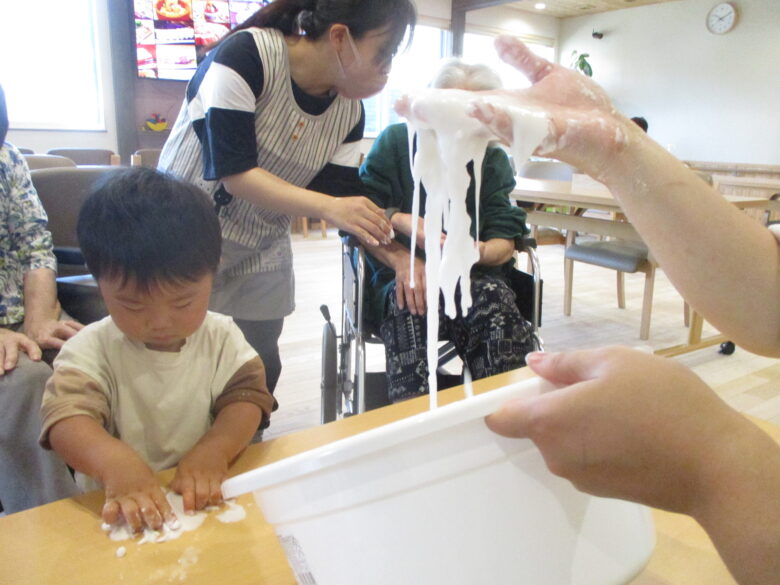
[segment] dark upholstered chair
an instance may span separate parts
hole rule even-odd
[[[77,166],[75,162],[69,158],[57,155],[43,154],[26,154],[25,159],[30,170],[34,170],[46,168],[65,167],[75,167]]]
[[[32,181],[48,217],[48,226],[52,235],[55,253],[58,257],[58,268],[60,275],[81,274],[86,273],[78,246],[76,231],[78,215],[81,205],[97,179],[108,173],[120,171],[123,167],[109,166],[93,166],[89,167],[64,167],[31,170]]]

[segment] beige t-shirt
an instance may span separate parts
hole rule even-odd
[[[54,363],[54,374],[47,383],[43,399],[41,444],[48,448],[48,432],[56,422],[75,415],[91,415],[111,434],[129,445],[156,471],[176,465],[207,431],[221,408],[235,401],[247,401],[259,405],[265,418],[270,415],[274,399],[267,390],[263,362],[229,316],[209,312],[200,328],[188,338],[179,352],[161,352],[148,349],[141,343],[132,341],[119,330],[110,317],[89,325],[65,343]]]

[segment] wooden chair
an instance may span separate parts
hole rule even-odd
[[[161,152],[162,149],[156,148],[149,148],[145,149],[140,149],[135,151],[131,157],[131,166],[141,166],[151,168],[157,168],[158,163]]]
[[[649,336],[655,273],[657,265],[649,256],[647,247],[641,242],[616,240],[572,243],[566,247],[564,258],[564,315],[571,315],[573,281],[573,262],[577,261],[616,270],[618,308],[625,308],[625,296],[624,273],[632,273],[641,272],[645,274],[644,290],[639,338],[646,341]]]
[[[31,171],[34,170],[47,168],[70,167],[77,167],[76,163],[72,160],[64,156],[45,154],[26,154],[24,156],[28,166]]]
[[[48,150],[47,154],[63,156],[71,159],[78,165],[118,165],[121,163],[119,155],[108,149],[86,148],[56,148]]]

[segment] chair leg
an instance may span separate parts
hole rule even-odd
[[[618,307],[621,309],[625,309],[625,283],[624,272],[618,270],[616,273],[617,297]]]
[[[653,291],[654,287],[655,265],[651,263],[646,271],[644,291],[642,311],[640,331],[640,339],[645,340],[649,339],[650,322],[652,310]]]
[[[324,219],[320,219],[319,221],[321,230],[322,237],[323,239],[327,239],[327,225],[325,220]]]
[[[571,313],[572,299],[573,271],[573,260],[564,258],[564,315],[569,317]]]
[[[299,219],[301,219],[301,223],[303,236],[304,238],[308,238],[309,232],[309,221],[308,217],[303,216]]]
[[[685,301],[684,302],[684,308],[683,306],[684,314],[684,326],[689,328],[690,324],[690,308],[689,304]]]

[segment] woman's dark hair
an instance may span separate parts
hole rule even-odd
[[[251,27],[279,29],[285,36],[302,34],[314,40],[318,39],[334,24],[345,24],[354,38],[359,39],[372,30],[387,28],[390,34],[387,46],[390,54],[394,54],[403,39],[407,29],[413,30],[416,22],[416,9],[411,0],[276,0],[259,10],[234,29],[230,34]]]
[[[120,278],[124,286],[131,278],[142,291],[162,283],[193,282],[208,273],[216,273],[221,253],[221,229],[212,204],[206,194],[196,186],[152,169],[138,167],[111,173],[95,186],[81,208],[77,226],[78,240],[88,268],[95,278]]]
[[[0,148],[5,141],[9,127],[9,121],[6,103],[5,95],[2,86],[0,86]]]

